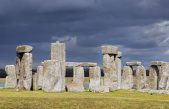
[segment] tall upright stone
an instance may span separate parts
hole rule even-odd
[[[152,65],[153,66],[150,66],[149,70],[149,74],[146,78],[146,89],[154,89],[154,90],[158,89],[158,70],[156,66]]]
[[[16,51],[17,54],[16,59],[16,67],[17,83],[17,89],[30,90],[32,85],[32,53],[31,53],[33,48],[31,46],[27,45],[20,45],[22,46],[17,46]]]
[[[32,89],[35,91],[39,90],[38,89],[38,73],[34,73],[32,79]]]
[[[38,84],[37,82],[38,86],[38,89],[42,89],[43,81],[44,78],[43,65],[39,65],[37,68],[38,80]]]
[[[65,63],[66,59],[66,55],[65,51],[66,53],[65,43],[60,43],[58,40],[56,43],[52,43],[51,46],[51,60],[57,60],[60,64],[61,69],[62,81],[63,85],[62,83],[62,91],[65,91],[65,81],[66,67],[66,61]]]
[[[43,79],[44,78],[43,82],[44,81],[43,83],[42,90],[46,92],[59,92],[63,91],[63,79],[61,69],[60,62],[56,60],[48,60],[44,61],[43,69],[44,75]]]
[[[7,74],[5,84],[5,88],[16,88],[17,84],[16,74],[15,70],[15,66],[13,65],[6,65],[5,68],[5,70]]]
[[[108,90],[114,90],[118,89],[119,85],[118,87],[118,74],[117,72],[115,59],[118,53],[118,48],[114,46],[109,45],[105,45],[103,46],[102,47],[103,63],[104,79],[104,86],[108,88],[110,89]]]
[[[166,89],[167,85],[167,83],[169,76],[169,63],[165,62],[164,61],[161,65],[160,74],[159,89],[164,89],[162,90]]]
[[[73,82],[67,85],[67,91],[72,92],[84,92],[85,91],[83,83],[84,83],[84,68],[83,67],[75,66],[73,68],[74,73],[73,76]]]
[[[115,59],[116,66],[116,70],[118,71],[116,71],[118,75],[118,89],[121,89],[121,80],[122,70],[121,65],[122,67],[121,62],[122,64],[121,60],[122,56],[122,52],[118,52],[118,54]]]
[[[144,67],[145,66],[138,66],[136,70],[136,89],[144,89],[145,88],[146,76],[146,71]]]
[[[125,66],[123,67],[122,80],[122,89],[132,89],[134,85],[133,74],[133,72],[131,66]]]
[[[93,92],[99,92],[101,87],[101,72],[100,67],[96,66],[98,67],[90,67],[89,70],[89,75],[90,81],[89,86],[89,90]]]

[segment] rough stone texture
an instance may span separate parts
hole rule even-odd
[[[67,85],[67,91],[72,92],[84,92],[85,90],[83,85],[84,79],[84,68],[82,67],[74,67],[73,70],[74,70],[73,81],[72,83]]]
[[[167,63],[164,63],[161,65],[160,74],[159,89],[166,89],[168,79],[169,75],[169,63],[165,62]]]
[[[101,86],[101,72],[100,67],[96,66],[98,67],[90,67],[89,72],[90,82],[89,87],[90,91],[94,92],[98,92]]]
[[[34,73],[33,76],[32,80],[33,86],[32,84],[33,87],[34,92],[35,91],[38,90],[38,73]]]
[[[44,60],[43,70],[44,74],[44,78],[43,82],[44,81],[43,83],[42,90],[46,92],[59,92],[63,91],[63,85],[64,87],[63,79],[64,79],[62,75],[61,67],[60,63],[61,64],[59,61],[55,60],[46,60],[45,62]]]
[[[44,74],[43,69],[43,65],[42,67],[41,65],[37,67],[38,81],[38,89],[42,89],[43,81]]]
[[[16,52],[19,53],[28,53],[32,52],[33,48],[32,46],[26,45],[21,45],[16,47]]]
[[[118,53],[116,57],[118,58],[122,58],[122,52],[118,51]]]
[[[19,54],[18,52],[16,60],[16,66],[17,82],[17,89],[29,90],[31,89],[32,81],[32,55],[31,53],[27,53]]]
[[[114,55],[110,56],[112,55],[105,54],[104,56],[103,54],[103,64],[104,78],[104,86],[108,87],[110,90],[114,90],[118,89],[118,76],[116,68],[115,59]]]
[[[102,47],[101,45],[102,50],[102,54],[118,54],[118,47],[110,45],[103,45]]]
[[[84,67],[96,67],[97,65],[97,63],[87,62],[66,62],[66,67],[71,67],[75,66]]]
[[[164,61],[152,61],[150,65],[153,66],[151,65],[157,66],[161,66],[163,62]]]
[[[121,57],[116,57],[115,61],[116,65],[116,71],[117,69],[116,73],[117,71],[118,81],[118,89],[121,89],[121,79],[122,71],[121,73],[122,70],[121,65],[122,67],[121,62]]]
[[[123,67],[122,80],[122,89],[132,89],[134,84],[133,81],[134,83],[133,78],[133,72],[131,67],[129,66],[125,66]]]
[[[145,88],[146,76],[146,71],[144,67],[145,66],[138,66],[136,70],[136,89],[141,89]]]
[[[129,66],[141,66],[141,62],[137,61],[132,61],[130,62],[126,62],[126,65]]]
[[[66,61],[65,63],[66,59],[66,52],[65,43],[60,43],[58,40],[56,43],[52,43],[51,46],[51,60],[56,60],[60,62],[61,71],[62,79],[62,83],[63,83],[62,87],[62,91],[65,91],[65,81],[66,67]]]
[[[146,86],[145,84],[146,89],[152,89],[156,90],[158,87],[158,68],[155,66],[150,66],[149,71],[149,76],[146,77]]]
[[[5,70],[7,74],[5,84],[5,88],[16,88],[17,84],[16,74],[15,70],[15,66],[13,65],[6,65],[5,68]]]

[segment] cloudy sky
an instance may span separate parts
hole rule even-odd
[[[32,45],[34,48],[33,54],[34,64],[35,68],[40,62],[44,60],[49,59],[50,53],[50,43],[59,40],[67,44],[67,61],[85,61],[98,62],[100,66],[102,63],[102,59],[100,47],[103,44],[110,44],[118,46],[123,53],[123,64],[127,61],[133,60],[137,60],[142,61],[145,66],[149,65],[150,61],[154,60],[158,60],[169,61],[169,0],[0,0],[0,68],[4,68],[5,64],[15,64],[15,49],[17,45],[26,44]]]

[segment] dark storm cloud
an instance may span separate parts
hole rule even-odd
[[[67,43],[67,61],[92,61],[101,63],[100,45],[105,44],[110,44],[119,46],[123,52],[124,56],[124,61],[135,59],[141,60],[146,63],[151,60],[156,59],[163,59],[161,57],[167,57],[169,53],[168,50],[168,39],[169,31],[168,33],[169,7],[169,2],[166,0],[124,0],[126,1],[118,0],[46,0],[0,0],[0,47],[1,51],[5,51],[0,55],[0,62],[1,66],[3,66],[10,63],[14,64],[15,56],[15,47],[19,44],[29,44],[34,46],[34,62],[35,66],[39,64],[39,62],[49,58],[50,49],[50,42],[57,40],[60,40]],[[154,56],[159,50],[161,53],[159,57],[158,57]]]

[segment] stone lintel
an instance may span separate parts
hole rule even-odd
[[[165,63],[167,62],[161,61],[152,61],[150,65],[153,66],[160,66]]]
[[[102,47],[101,45],[102,53],[102,54],[106,54],[117,55],[118,53],[118,47],[110,45],[103,45]]]
[[[71,67],[75,66],[84,67],[96,67],[97,65],[97,63],[87,62],[66,62],[66,67]]]
[[[16,52],[19,53],[28,53],[32,52],[33,48],[32,46],[26,45],[20,45],[16,47]]]
[[[142,63],[139,61],[129,61],[131,62],[126,62],[126,65],[129,66],[141,66]]]

